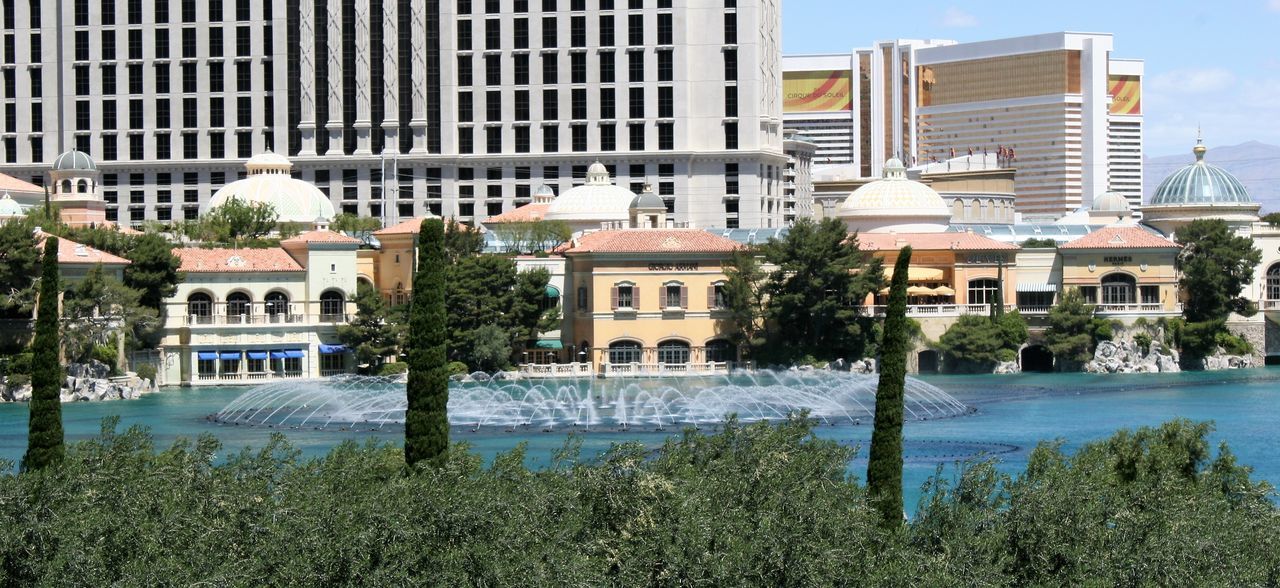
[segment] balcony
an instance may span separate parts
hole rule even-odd
[[[1182,315],[1182,304],[1176,304],[1172,310],[1167,310],[1162,303],[1132,303],[1130,304],[1099,304],[1095,306],[1095,314],[1102,316],[1135,315]]]
[[[343,314],[325,314],[311,315],[284,313],[269,314],[215,315],[185,315],[185,325],[193,326],[264,325],[295,324],[343,324],[349,322],[351,315]]]
[[[601,364],[601,375],[605,377],[664,377],[697,376],[727,374],[736,369],[751,369],[752,365],[748,362],[729,362],[674,363],[629,363],[615,364],[607,363]]]
[[[1280,299],[1268,299],[1260,301],[1259,306],[1260,310],[1271,311],[1275,311],[1280,310]]]
[[[524,378],[555,378],[588,377],[592,376],[592,364],[575,362],[563,364],[526,364],[518,366],[518,373]]]
[[[937,305],[908,305],[906,314],[910,317],[957,316],[968,315],[988,315],[991,311],[991,304],[939,304]],[[884,316],[887,307],[882,305],[863,307],[864,315],[879,317]],[[1012,311],[1018,308],[1014,305],[1006,305],[1005,310]]]

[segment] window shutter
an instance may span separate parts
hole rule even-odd
[[[707,308],[711,310],[716,308],[715,299],[715,284],[707,287]]]
[[[638,286],[632,286],[632,297],[631,308],[637,310],[640,308],[641,296]]]
[[[688,287],[682,285],[680,288],[680,307],[683,309],[688,309]]]
[[[611,287],[611,310],[617,310],[618,306],[619,290],[617,286]]]

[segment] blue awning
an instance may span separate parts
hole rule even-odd
[[[253,360],[264,360],[268,358],[268,351],[248,351],[247,353],[248,359]]]
[[[218,353],[220,359],[227,360],[237,360],[241,359],[241,351],[222,351]]]
[[[299,359],[304,357],[304,351],[295,349],[284,350],[284,358],[292,358]]]
[[[286,351],[276,350],[269,351],[271,359],[282,359],[286,357],[285,352]]]
[[[218,351],[198,351],[197,354],[199,360],[214,360],[218,359]]]
[[[331,345],[327,344],[319,344],[319,353],[324,354],[339,354],[347,352],[347,346],[340,344],[335,344]]]
[[[542,349],[563,349],[563,345],[561,341],[557,339],[540,339],[535,344],[535,348]]]

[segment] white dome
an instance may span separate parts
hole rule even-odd
[[[595,224],[606,221],[629,221],[629,208],[636,195],[624,188],[612,184],[606,168],[597,161],[588,169],[586,184],[568,190],[552,201],[544,218],[548,220],[574,221],[585,224]]]
[[[11,217],[26,216],[20,204],[16,201],[6,192],[0,198],[0,217],[6,218]]]
[[[1119,213],[1132,211],[1128,201],[1123,195],[1112,191],[1108,191],[1094,198],[1091,208],[1092,211],[1099,212],[1114,212]]]
[[[857,189],[838,206],[835,214],[846,221],[851,230],[874,232],[893,230],[901,232],[940,232],[946,229],[951,219],[951,212],[939,194],[927,185],[907,178],[905,168],[901,162],[895,158],[885,162],[883,179],[871,182]]]
[[[332,203],[324,193],[310,183],[292,178],[289,174],[292,165],[286,157],[268,152],[255,156],[246,163],[247,177],[226,185],[214,193],[205,209],[206,213],[235,197],[243,202],[270,204],[278,215],[278,222],[300,223],[312,226],[318,219],[332,220],[335,216],[335,210]]]

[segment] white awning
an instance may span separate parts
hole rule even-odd
[[[1057,287],[1051,284],[1033,283],[1017,283],[1017,292],[1042,293],[1052,293],[1057,291]]]

